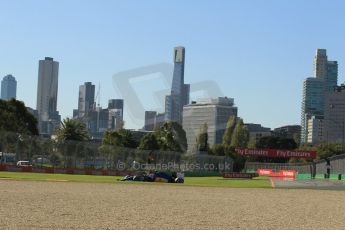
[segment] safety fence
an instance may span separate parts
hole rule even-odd
[[[16,166],[19,161],[28,161],[29,166],[36,170],[41,169],[42,172],[48,169],[67,173],[71,171],[86,174],[90,173],[90,170],[97,170],[93,173],[105,174],[105,171],[114,172],[162,171],[180,171],[188,173],[192,175],[218,175],[222,172],[232,171],[233,167],[233,161],[230,157],[222,156],[216,156],[204,154],[187,154],[179,152],[158,150],[141,150],[137,148],[129,148],[113,145],[106,145],[99,141],[69,141],[59,142],[53,139],[40,137],[26,136],[10,133],[0,133],[0,165]],[[13,166],[11,170],[16,170]],[[22,170],[21,167],[17,170]]]

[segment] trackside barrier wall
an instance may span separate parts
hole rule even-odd
[[[77,169],[69,168],[71,169],[63,168],[45,168],[25,167],[20,167],[5,165],[0,165],[0,171],[15,172],[25,172],[40,173],[61,174],[66,174],[87,175],[96,175],[117,176],[124,176],[128,174],[131,174],[131,172],[123,171],[103,170],[87,169]]]
[[[296,170],[298,174],[311,174],[313,163],[274,163],[254,162],[245,162],[244,172],[252,172],[258,169],[272,169],[276,171],[285,170]],[[336,175],[345,174],[345,153],[340,155],[334,156],[329,158],[330,162],[330,173]],[[315,162],[316,174],[323,175],[327,173],[327,164],[326,160],[317,160]],[[321,177],[324,178],[324,176]]]

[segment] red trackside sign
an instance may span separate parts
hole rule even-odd
[[[272,149],[263,149],[243,148],[236,148],[235,151],[239,154],[243,156],[250,156],[263,157],[284,158],[308,158],[315,159],[316,157],[316,151],[293,150]]]

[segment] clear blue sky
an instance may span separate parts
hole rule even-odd
[[[313,59],[316,48],[327,48],[329,60],[337,60],[339,64],[339,83],[344,82],[345,42],[345,1],[295,0],[227,1],[186,0],[164,1],[96,1],[66,0],[52,1],[34,0],[30,1],[14,0],[0,0],[0,76],[12,73],[18,81],[17,97],[31,107],[36,107],[38,60],[48,55],[60,62],[58,108],[63,117],[72,116],[72,109],[77,108],[78,86],[88,80],[96,84],[101,83],[101,104],[105,106],[108,98],[119,98],[123,96],[113,88],[112,75],[118,72],[159,63],[172,63],[172,51],[174,46],[182,45],[186,47],[186,58],[185,81],[192,84],[208,80],[216,82],[221,88],[219,94],[234,98],[240,115],[246,123],[259,123],[271,128],[289,124],[299,124],[303,80],[313,74]],[[162,110],[158,102],[153,99],[153,95],[160,87],[147,80],[133,84],[145,108]],[[125,103],[126,128],[138,128],[143,125],[143,121],[131,119],[128,109],[131,105]],[[195,98],[199,93],[193,93]]]

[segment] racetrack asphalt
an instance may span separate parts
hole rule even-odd
[[[337,190],[345,190],[345,181],[334,180],[326,179],[317,179],[297,180],[277,180],[273,178],[271,178],[271,182],[273,186],[273,187],[280,188],[292,188],[313,189],[318,189]]]

